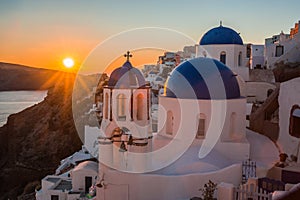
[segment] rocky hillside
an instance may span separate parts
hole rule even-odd
[[[57,72],[55,78],[56,85],[49,89],[47,97],[42,102],[24,110],[22,112],[15,114],[9,116],[7,124],[0,128],[0,199],[16,199],[21,193],[23,198],[26,194],[34,192],[35,187],[40,184],[40,180],[45,176],[49,174],[53,174],[58,166],[61,159],[69,156],[73,153],[81,148],[82,143],[75,128],[72,112],[72,89],[75,75],[61,72]],[[95,86],[98,76],[89,76],[87,77],[82,77],[88,87]],[[19,86],[14,88],[21,89]]]
[[[295,63],[286,63],[280,62],[275,64],[275,69],[273,69],[273,71],[275,78],[276,82],[284,82],[297,77],[300,77],[300,64],[299,62]]]
[[[15,64],[6,63],[0,62],[0,91],[24,90],[45,90],[50,88],[54,86],[57,79],[53,78],[60,74],[61,72],[54,70],[45,69],[39,68],[34,68],[26,66]]]

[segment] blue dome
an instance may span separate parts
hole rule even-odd
[[[164,96],[169,97],[183,99],[229,99],[240,98],[240,91],[238,82],[235,74],[226,66],[222,63],[214,59],[198,57],[184,62],[177,67],[172,71],[165,84]]]
[[[202,37],[200,41],[200,45],[204,45],[221,44],[232,44],[243,45],[243,43],[242,39],[238,33],[232,29],[227,27],[220,26],[215,28],[214,28],[205,33],[203,37]]]
[[[137,88],[141,87],[145,85],[145,80],[143,74],[136,68],[132,67],[131,63],[128,61],[126,61],[122,66],[116,69],[112,72],[108,82],[108,86],[110,87],[119,88],[126,88],[137,87]]]

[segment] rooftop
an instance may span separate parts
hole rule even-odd
[[[53,189],[56,190],[71,190],[72,188],[72,184],[71,180],[63,180]]]

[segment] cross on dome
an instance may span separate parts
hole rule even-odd
[[[130,50],[129,52],[128,50],[126,54],[124,54],[124,57],[126,57],[128,62],[129,62],[129,58],[132,57],[132,54],[130,54]]]

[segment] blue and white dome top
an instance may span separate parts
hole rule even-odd
[[[212,29],[205,33],[201,39],[199,44],[202,45],[224,44],[232,44],[243,45],[243,41],[239,34],[234,30],[230,28],[222,26],[222,24],[220,24],[220,26]]]
[[[130,88],[135,87],[133,88],[138,88],[142,87],[146,85],[144,76],[143,75],[140,70],[132,66],[132,65],[129,60],[129,56],[130,58],[131,56],[128,51],[124,56],[127,57],[127,61],[120,67],[116,69],[112,72],[108,82],[108,86],[110,87],[119,88]]]
[[[198,57],[184,62],[177,67],[172,71],[165,84],[164,91],[164,96],[167,97],[183,99],[230,99],[240,98],[240,90],[238,82],[235,74],[226,66],[222,63],[214,59],[208,58]]]

